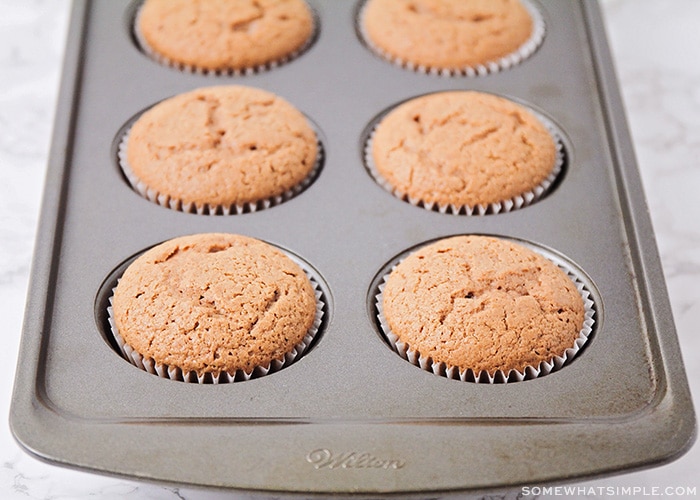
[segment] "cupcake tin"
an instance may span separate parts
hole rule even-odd
[[[251,74],[224,76],[193,74],[162,66],[138,50],[130,27],[137,4],[129,1],[92,2],[77,0],[74,5],[10,417],[13,434],[28,452],[51,463],[144,480],[273,495],[442,497],[487,493],[607,475],[669,462],[687,450],[695,436],[695,419],[656,246],[597,3],[533,0],[547,28],[537,52],[513,68],[481,75],[437,76],[400,68],[373,54],[361,41],[355,21],[359,2],[310,0],[321,26],[312,47],[288,64]],[[108,338],[105,290],[121,265],[146,248],[176,236],[201,232],[233,232],[255,237],[282,247],[313,267],[326,299],[323,323],[314,344],[303,357],[278,372],[243,382],[203,385],[162,379],[136,368],[119,356]],[[391,350],[379,333],[373,296],[382,271],[398,254],[430,240],[458,234],[486,234],[522,240],[562,259],[581,272],[595,302],[595,323],[589,340],[571,363],[543,377],[504,384],[473,383],[437,376],[408,363]],[[130,188],[117,163],[119,132],[134,115],[164,98],[202,86],[227,84],[255,86],[279,94],[306,114],[318,130],[325,158],[317,179],[295,198],[254,213],[206,216],[169,210],[141,197]],[[552,121],[562,132],[566,153],[563,174],[546,196],[531,205],[504,213],[473,215],[438,213],[396,199],[373,180],[363,163],[363,147],[371,123],[383,111],[404,100],[424,93],[458,89],[492,92],[524,103]]]

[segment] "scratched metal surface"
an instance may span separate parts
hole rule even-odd
[[[303,56],[276,69],[246,76],[208,76],[183,73],[156,64],[137,49],[130,34],[134,2],[75,2],[11,414],[12,431],[26,450],[52,463],[155,481],[279,494],[450,495],[609,474],[668,461],[685,450],[694,434],[695,422],[658,258],[596,3],[536,1],[548,28],[544,42],[536,54],[511,70],[480,77],[441,77],[418,74],[391,65],[369,52],[358,39],[354,22],[357,2],[310,1],[320,20],[319,38]],[[202,386],[160,379],[137,369],[118,356],[105,338],[105,282],[124,261],[151,245],[179,235],[210,231],[236,232],[263,239],[291,251],[312,265],[324,284],[328,305],[322,334],[309,353],[276,374],[241,383]],[[372,286],[381,267],[406,249],[435,238],[462,233],[484,233],[522,239],[549,249],[582,269],[593,288],[597,314],[594,335],[573,363],[546,377],[517,383],[488,385],[450,380],[424,372],[399,358],[380,338],[373,315]],[[300,195],[269,210],[233,216],[201,216],[164,209],[136,195],[125,182],[115,161],[118,132],[133,116],[159,100],[203,85],[248,84],[280,94],[304,112],[319,130],[326,157],[320,177]],[[362,164],[362,144],[367,126],[382,110],[418,94],[449,89],[473,89],[497,93],[527,103],[554,121],[564,133],[568,157],[565,174],[552,193],[532,206],[509,213],[474,217],[439,214],[396,200],[373,181]]]

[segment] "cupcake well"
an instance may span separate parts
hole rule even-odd
[[[142,111],[130,119],[118,134],[116,148],[117,162],[133,190],[150,201],[172,210],[203,215],[226,215],[248,213],[278,205],[298,195],[314,181],[321,170],[324,154],[319,131],[309,118],[280,96],[258,88],[232,85],[199,88],[172,96]],[[145,180],[132,167],[130,160],[138,162]],[[130,142],[136,150],[137,159],[130,158]],[[135,127],[140,127],[141,136],[133,140]],[[172,125],[183,119],[184,125]]]
[[[538,8],[529,0],[520,0],[532,19],[532,30],[529,38],[514,51],[497,59],[474,65],[445,68],[416,63],[408,58],[402,58],[394,56],[374,43],[367,33],[364,24],[365,8],[369,0],[363,0],[356,14],[356,30],[360,39],[372,53],[398,67],[421,74],[445,77],[481,77],[508,70],[520,64],[534,54],[539,48],[543,42],[546,34],[546,25],[543,17]]]
[[[275,246],[303,270],[310,282],[315,296],[315,310],[313,322],[303,339],[280,359],[274,359],[266,366],[257,366],[249,372],[241,369],[231,372],[226,371],[197,373],[197,371],[186,371],[177,366],[170,366],[166,364],[157,362],[152,358],[143,356],[124,340],[117,329],[112,305],[114,292],[123,272],[107,285],[112,284],[111,292],[108,298],[107,311],[107,320],[109,328],[107,334],[111,335],[111,339],[107,339],[122,357],[137,368],[162,378],[190,383],[207,384],[219,384],[245,381],[274,373],[293,363],[305,354],[318,335],[323,324],[325,312],[328,306],[326,295],[315,272],[300,258]]]
[[[365,134],[363,153],[363,159],[365,167],[374,180],[383,188],[397,198],[412,205],[444,214],[476,216],[505,213],[532,205],[550,193],[563,174],[568,163],[568,153],[563,133],[555,123],[541,113],[521,103],[517,103],[538,119],[543,126],[548,130],[555,144],[555,162],[549,174],[540,184],[513,197],[486,204],[464,205],[445,203],[430,202],[411,196],[399,189],[394,187],[378,170],[373,159],[373,141],[376,130],[383,118],[400,104],[386,110],[373,120],[369,127],[369,132]]]
[[[319,32],[320,22],[317,14],[311,6],[306,4],[311,16],[312,24],[311,32],[304,43],[300,46],[281,57],[272,59],[264,63],[240,67],[230,67],[210,68],[199,66],[195,64],[188,64],[174,60],[155,50],[151,47],[139,28],[143,2],[139,3],[133,16],[132,29],[134,42],[141,51],[151,59],[161,65],[181,72],[195,75],[218,76],[248,76],[275,69],[292,61],[304,54],[317,40]]]
[[[597,323],[596,314],[597,308],[593,298],[592,285],[576,267],[567,260],[547,251],[536,245],[520,241],[518,243],[538,253],[554,263],[572,280],[582,299],[584,307],[584,318],[582,327],[573,344],[562,353],[542,362],[534,366],[530,365],[522,370],[513,369],[507,372],[498,369],[492,374],[485,370],[461,369],[443,362],[436,362],[429,357],[423,356],[392,332],[384,314],[383,303],[383,293],[390,274],[402,261],[416,249],[404,253],[397,257],[387,266],[388,270],[382,274],[374,290],[373,300],[375,316],[382,336],[392,350],[405,360],[418,367],[441,377],[468,382],[493,384],[500,383],[516,382],[538,378],[560,369],[571,362],[578,354],[592,336]]]

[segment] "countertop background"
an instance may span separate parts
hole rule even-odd
[[[70,6],[69,0],[0,0],[0,315],[4,327],[0,335],[0,412],[6,424],[0,425],[0,499],[184,499],[188,500],[238,498],[219,492],[154,485],[74,471],[42,463],[23,452],[12,438],[7,423],[31,261],[49,149]],[[696,408],[700,406],[700,263],[700,42],[700,0],[601,0],[638,162],[655,231],[681,347]],[[571,498],[603,498],[610,495],[609,487],[637,487],[650,496],[653,491],[683,493],[680,488],[695,488],[700,495],[700,444],[676,461],[661,467],[577,484],[580,494]]]

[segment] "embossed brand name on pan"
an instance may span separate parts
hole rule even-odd
[[[329,449],[317,449],[308,453],[306,457],[307,462],[311,463],[316,470],[327,469],[382,469],[386,470],[403,468],[405,465],[405,460],[389,459],[385,459],[379,458],[369,453],[357,452],[353,451],[335,454]]]

